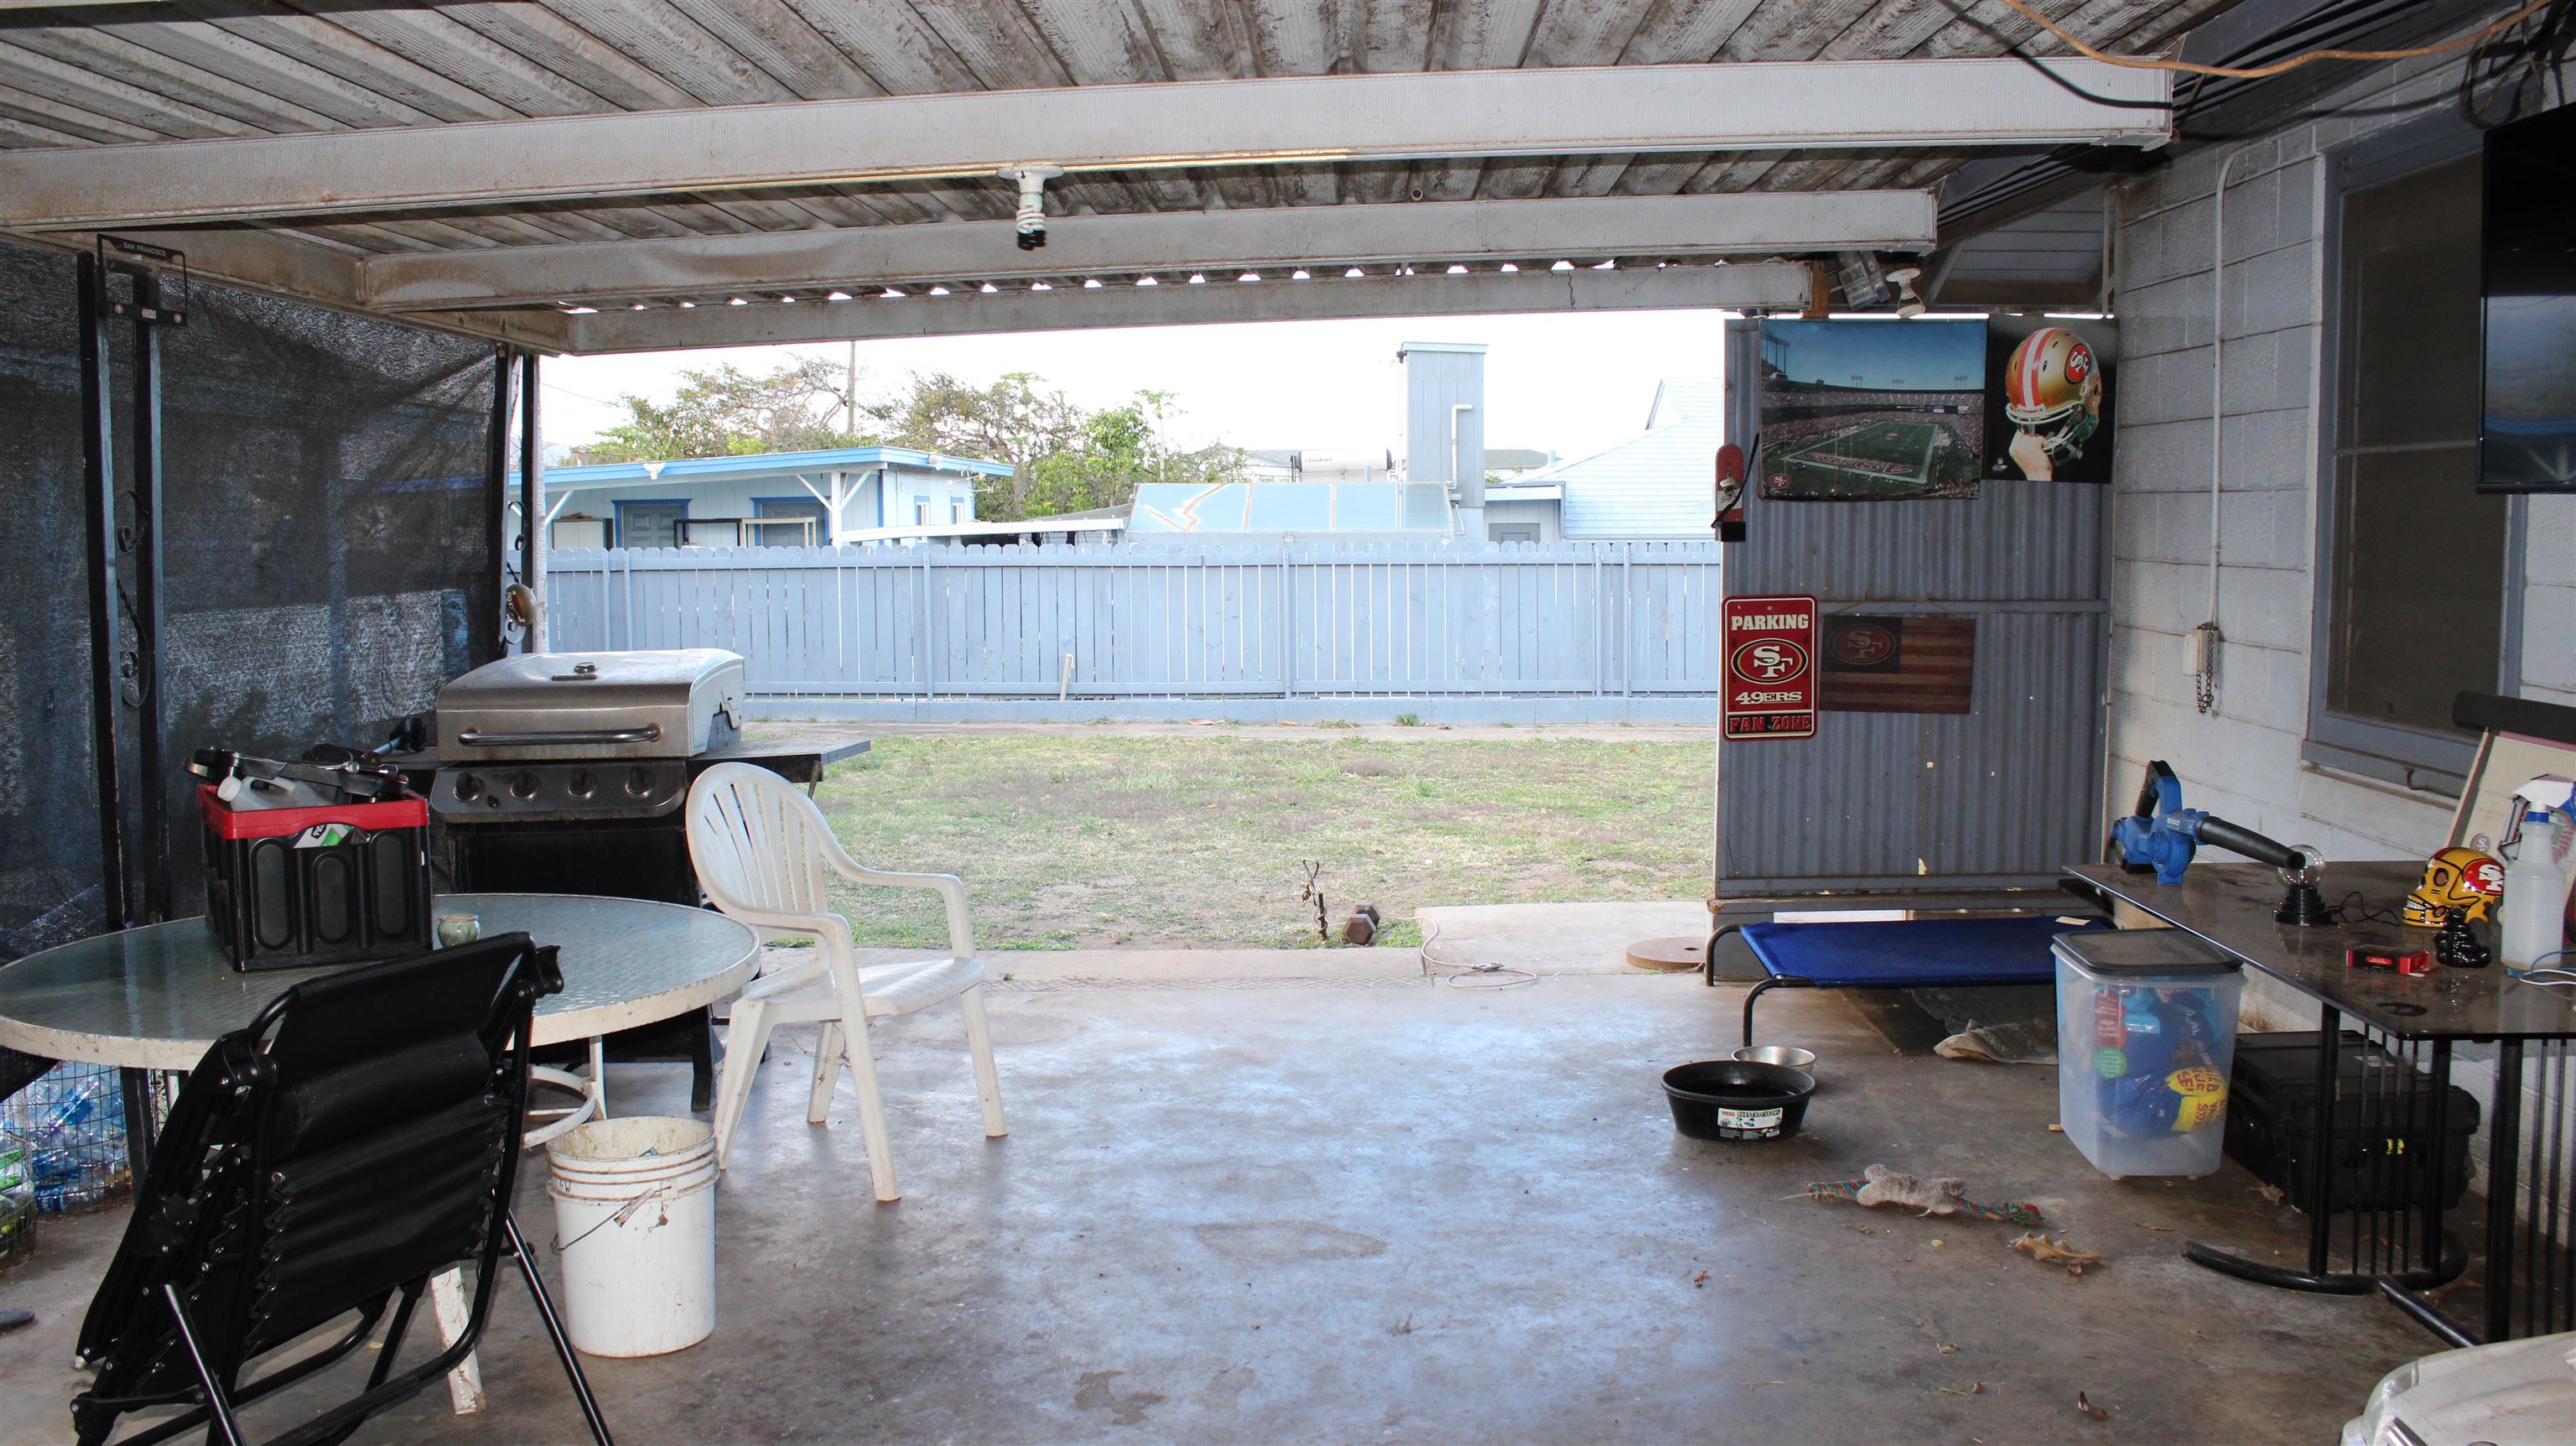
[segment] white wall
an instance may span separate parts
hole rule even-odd
[[[1484,522],[1488,530],[1497,525],[1537,525],[1540,529],[1538,541],[1552,543],[1563,539],[1560,519],[1561,503],[1557,501],[1496,500],[1499,494],[1489,492],[1484,514]]]
[[[2146,759],[2166,758],[2185,780],[2186,801],[2287,841],[2319,845],[2330,859],[2418,857],[2443,842],[2454,802],[2305,763],[2319,486],[2318,388],[2323,310],[2323,151],[2447,104],[2459,75],[2456,60],[2396,66],[2312,108],[2403,109],[2403,115],[2325,118],[2289,127],[2247,148],[2228,170],[2224,292],[2225,380],[2218,621],[2226,637],[2215,713],[2199,715],[2184,667],[2185,634],[2208,615],[2213,184],[2233,146],[2214,147],[2118,187],[2114,279],[2122,341],[2113,522],[2113,625],[2106,817],[2127,810]],[[2576,704],[2576,497],[2527,500],[2521,693]],[[2249,991],[2249,1007],[2271,1027],[2314,1029],[2314,1010],[2275,987]]]
[[[950,523],[952,501],[963,505],[965,519],[975,518],[975,475],[901,467],[870,468],[853,478],[852,498],[845,506],[841,524],[845,531],[912,525],[915,497],[928,498],[931,523]],[[615,502],[688,498],[692,519],[750,518],[757,515],[756,498],[815,499],[812,493],[792,475],[738,481],[653,483],[574,489],[558,516],[614,517]],[[885,478],[885,509],[881,522],[878,509],[878,478]],[[823,473],[813,475],[816,486],[828,490]]]

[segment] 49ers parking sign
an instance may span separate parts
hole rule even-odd
[[[1816,731],[1817,689],[1818,608],[1815,598],[1801,596],[1727,597],[1721,606],[1726,656],[1722,735],[1727,740],[1812,737]]]

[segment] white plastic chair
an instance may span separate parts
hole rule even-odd
[[[881,1202],[899,1199],[879,1084],[867,1039],[867,1022],[874,1017],[907,1014],[954,998],[961,1003],[987,1137],[1007,1134],[981,990],[986,971],[976,955],[963,885],[954,875],[879,871],[859,865],[844,851],[818,807],[794,785],[767,769],[743,763],[720,763],[698,776],[687,799],[686,837],[699,882],[719,910],[758,929],[765,941],[783,937],[812,940],[813,957],[760,976],[733,1002],[717,1090],[714,1131],[721,1169],[771,1031],[781,1024],[821,1023],[807,1118],[824,1124],[843,1056],[854,1077],[875,1193]],[[863,884],[933,891],[946,903],[950,957],[861,967],[855,963],[847,920],[831,911],[824,891],[829,873]]]

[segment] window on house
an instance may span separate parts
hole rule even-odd
[[[916,496],[914,500],[914,514],[913,521],[915,525],[927,525],[929,501],[926,497]]]
[[[646,501],[642,502],[621,502],[616,505],[616,545],[623,548],[675,547],[680,545],[681,524],[687,517],[688,504],[684,501]]]
[[[826,539],[828,531],[828,509],[821,501],[810,498],[754,498],[756,522],[750,530],[755,545],[800,547],[821,545]]]
[[[677,523],[677,545],[684,547],[709,547],[730,548],[742,546],[744,520],[738,518],[684,519]]]
[[[2460,690],[2499,690],[2519,567],[2508,546],[2512,518],[2506,499],[2477,494],[2480,356],[2480,165],[2473,135],[2407,135],[2339,157],[2330,209],[2330,316],[2316,633],[2308,755],[2313,759],[2424,788],[2455,792],[2471,760],[2474,737],[2451,726],[2451,700]]]
[[[960,522],[965,519],[965,506],[962,500],[951,497],[950,501],[951,523]]]

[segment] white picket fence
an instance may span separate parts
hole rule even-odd
[[[1059,546],[579,550],[548,555],[551,641],[558,650],[717,646],[744,654],[754,695],[766,699],[929,700],[1062,704],[1077,700],[1714,698],[1720,674],[1717,549],[1713,544],[1571,543],[1474,548],[1416,543],[1214,543]],[[1604,708],[1556,715],[1630,716],[1635,710]]]

